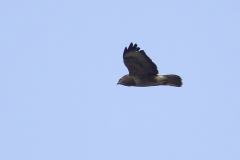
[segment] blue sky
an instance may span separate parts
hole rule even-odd
[[[9,160],[17,159],[32,160],[46,160],[50,159],[65,160],[70,159],[93,160],[160,160],[240,160],[240,107],[239,88],[240,77],[239,73],[240,45],[240,1],[234,0],[228,0],[179,1],[175,0],[165,1],[112,1],[108,0],[98,1],[51,1],[47,0],[37,1],[24,1],[9,0],[1,3],[0,10],[0,75],[0,159]],[[131,42],[137,43],[157,65],[160,74],[179,74],[183,80],[183,87],[179,88],[162,86],[141,88],[116,85],[119,78],[128,73],[122,59],[123,48]]]

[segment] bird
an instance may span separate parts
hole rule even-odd
[[[182,82],[182,78],[179,76],[174,74],[162,75],[157,75],[159,74],[157,66],[147,55],[144,50],[140,50],[140,48],[136,43],[134,44],[131,42],[128,48],[126,46],[123,53],[123,61],[129,72],[129,74],[125,75],[121,78],[119,80],[117,84],[119,84],[125,86],[145,87],[162,85],[169,86],[181,87],[183,83]]]

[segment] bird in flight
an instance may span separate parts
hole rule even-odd
[[[171,86],[180,87],[182,86],[182,80],[180,76],[172,74],[164,75],[158,75],[158,70],[156,65],[146,54],[144,50],[140,50],[140,49],[137,45],[137,44],[130,43],[129,48],[125,47],[123,54],[123,61],[129,72],[129,74],[125,75],[121,78],[119,80],[117,84],[123,85],[126,86],[132,86],[145,87],[150,86],[167,85]]]

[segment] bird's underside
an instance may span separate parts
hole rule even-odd
[[[124,85],[127,86],[145,87],[153,86],[166,85],[172,86],[181,87],[182,84],[181,79],[182,78],[177,75],[172,75],[174,74],[170,75],[152,75],[145,77],[132,76],[128,75],[123,76],[120,80],[121,81],[126,82],[124,83],[119,82],[118,84]]]
[[[180,76],[172,74],[166,75],[158,75],[158,70],[156,64],[147,56],[145,52],[138,47],[137,44],[133,45],[132,42],[127,49],[126,47],[123,54],[124,65],[128,68],[129,72],[129,74],[124,76],[120,79],[119,78],[118,84],[120,84],[126,86],[132,86],[145,87],[150,86],[167,85],[171,86],[180,87],[182,86],[182,80]]]

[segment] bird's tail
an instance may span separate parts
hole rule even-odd
[[[164,80],[166,80],[165,84],[170,86],[181,87],[182,85],[182,80],[180,76],[172,74],[168,75],[163,75],[163,77],[167,78]]]

